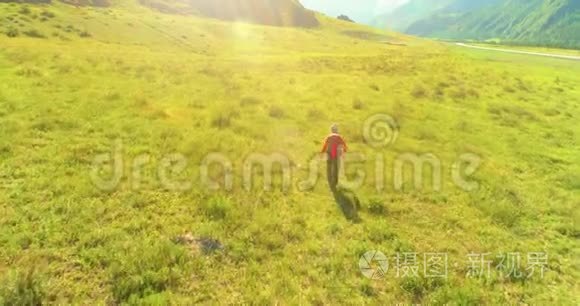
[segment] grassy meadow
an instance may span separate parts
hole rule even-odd
[[[107,8],[77,8],[58,3],[47,5],[0,4],[0,305],[57,304],[387,304],[504,304],[579,305],[580,245],[580,62],[476,50],[384,32],[320,16],[321,27],[312,29],[277,28],[153,12],[129,1]],[[367,156],[369,160],[346,167],[348,176],[363,168],[368,172],[364,186],[352,191],[360,201],[357,221],[346,219],[322,177],[311,191],[294,187],[308,176],[308,163],[318,152],[332,122],[338,122],[351,152]],[[440,280],[417,276],[395,277],[393,261],[387,277],[378,281],[365,278],[359,269],[359,257],[372,249],[390,256],[403,252],[446,252],[449,257],[449,277]],[[468,253],[546,252],[550,258],[544,277],[466,277]],[[243,158],[253,153],[282,153],[292,160],[293,189],[265,191],[257,184],[250,192],[241,186]],[[442,162],[442,190],[414,188],[408,175],[402,190],[393,189],[393,165],[398,155],[432,153]],[[218,152],[234,163],[233,191],[210,191],[201,184],[198,164],[211,152]],[[400,136],[391,146],[378,150],[365,143],[362,131],[366,119],[382,112],[397,120]],[[95,157],[113,152],[120,144],[124,176],[113,190],[98,189],[91,178]],[[471,178],[480,187],[468,193],[455,185],[451,177],[453,163],[465,152],[479,156],[483,162]],[[157,170],[165,156],[178,153],[190,161],[185,169],[169,175],[192,184],[187,190],[169,190],[161,184]],[[382,192],[375,190],[375,155],[384,155],[386,186]],[[219,242],[220,247],[205,253],[188,236]],[[131,170],[139,157],[149,156],[137,181]],[[215,179],[224,176],[218,169],[211,169]]]

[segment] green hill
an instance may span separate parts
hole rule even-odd
[[[165,13],[178,14],[195,15],[231,21],[243,21],[275,26],[315,27],[319,24],[313,12],[306,9],[296,0],[214,0],[210,1],[204,0],[139,0],[140,4],[160,11]],[[81,7],[85,6],[102,7],[109,7],[113,1],[109,0],[58,0],[60,2]],[[49,4],[54,0],[0,0],[0,3],[16,3]]]
[[[292,305],[493,304],[578,305],[580,158],[579,128],[580,68],[576,62],[466,49],[375,29],[318,15],[318,27],[271,26],[206,18],[198,12],[164,12],[129,1],[111,1],[108,7],[88,5],[0,3],[0,305],[178,305],[209,304]],[[318,156],[322,141],[336,121],[349,146],[340,192],[331,193],[324,178],[326,162]],[[365,254],[385,253],[389,266],[370,280]],[[263,173],[267,173],[273,160],[271,185]],[[490,271],[478,271],[479,262]],[[176,6],[186,3],[165,1]]]
[[[453,2],[454,0],[437,1],[423,0],[411,0],[396,9],[392,12],[376,17],[371,25],[381,28],[387,28],[403,32],[411,25],[417,21],[421,20],[444,8]]]
[[[456,0],[445,2],[438,2],[438,6],[424,4],[422,0],[413,0],[388,16],[383,17],[383,24],[387,26],[391,25],[396,29],[415,35],[450,39],[499,40],[510,43],[576,48],[580,48],[580,39],[577,34],[580,29],[580,0],[516,0],[502,1],[492,0],[480,1]]]
[[[232,21],[236,20],[253,22],[261,24],[279,26],[288,26],[311,27],[317,26],[318,22],[313,12],[306,10],[297,0],[215,0],[211,1],[203,0],[139,0],[142,4],[158,9],[163,12],[177,13],[182,14],[198,14],[209,17]]]

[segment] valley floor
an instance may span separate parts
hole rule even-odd
[[[494,51],[508,53],[520,54],[530,56],[539,56],[555,58],[562,59],[580,61],[580,55],[576,56],[577,55],[572,55],[558,54],[558,51],[549,53],[545,52],[531,51],[527,51],[515,48],[507,48],[486,46],[474,45],[462,43],[456,43],[457,46],[468,48],[472,48],[482,50]]]

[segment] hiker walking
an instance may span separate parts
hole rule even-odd
[[[321,153],[326,153],[327,157],[327,177],[329,185],[331,190],[335,191],[338,183],[339,173],[339,163],[343,153],[347,152],[347,146],[343,138],[338,132],[338,124],[333,124],[331,128],[331,133],[324,141],[323,147]]]

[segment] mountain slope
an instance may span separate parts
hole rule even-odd
[[[580,47],[580,0],[531,0],[485,1],[475,2],[467,0],[457,0],[446,7],[434,13],[411,24],[405,31],[409,34],[442,38],[487,40],[496,38],[514,43],[522,43],[566,47]]]
[[[391,29],[399,31],[405,31],[409,26],[415,22],[431,15],[435,12],[445,7],[453,2],[453,0],[432,1],[428,0],[411,0],[392,12],[379,16],[374,20],[373,25],[378,27]]]
[[[96,7],[109,7],[111,4],[109,0],[58,0],[60,2],[81,7],[91,6]],[[53,0],[0,0],[0,3],[11,3],[32,4],[49,4],[53,3]]]
[[[456,25],[459,19],[463,17],[479,10],[484,10],[498,4],[501,0],[486,0],[474,2],[469,0],[451,0],[447,5],[412,23],[405,29],[405,32],[415,35],[427,36],[434,33],[438,33]]]
[[[306,10],[297,0],[214,0],[210,1],[204,0],[139,0],[143,5],[151,7],[167,13],[196,14],[208,17],[231,21],[246,21],[265,25],[282,26],[315,27],[319,24],[313,12]]]

